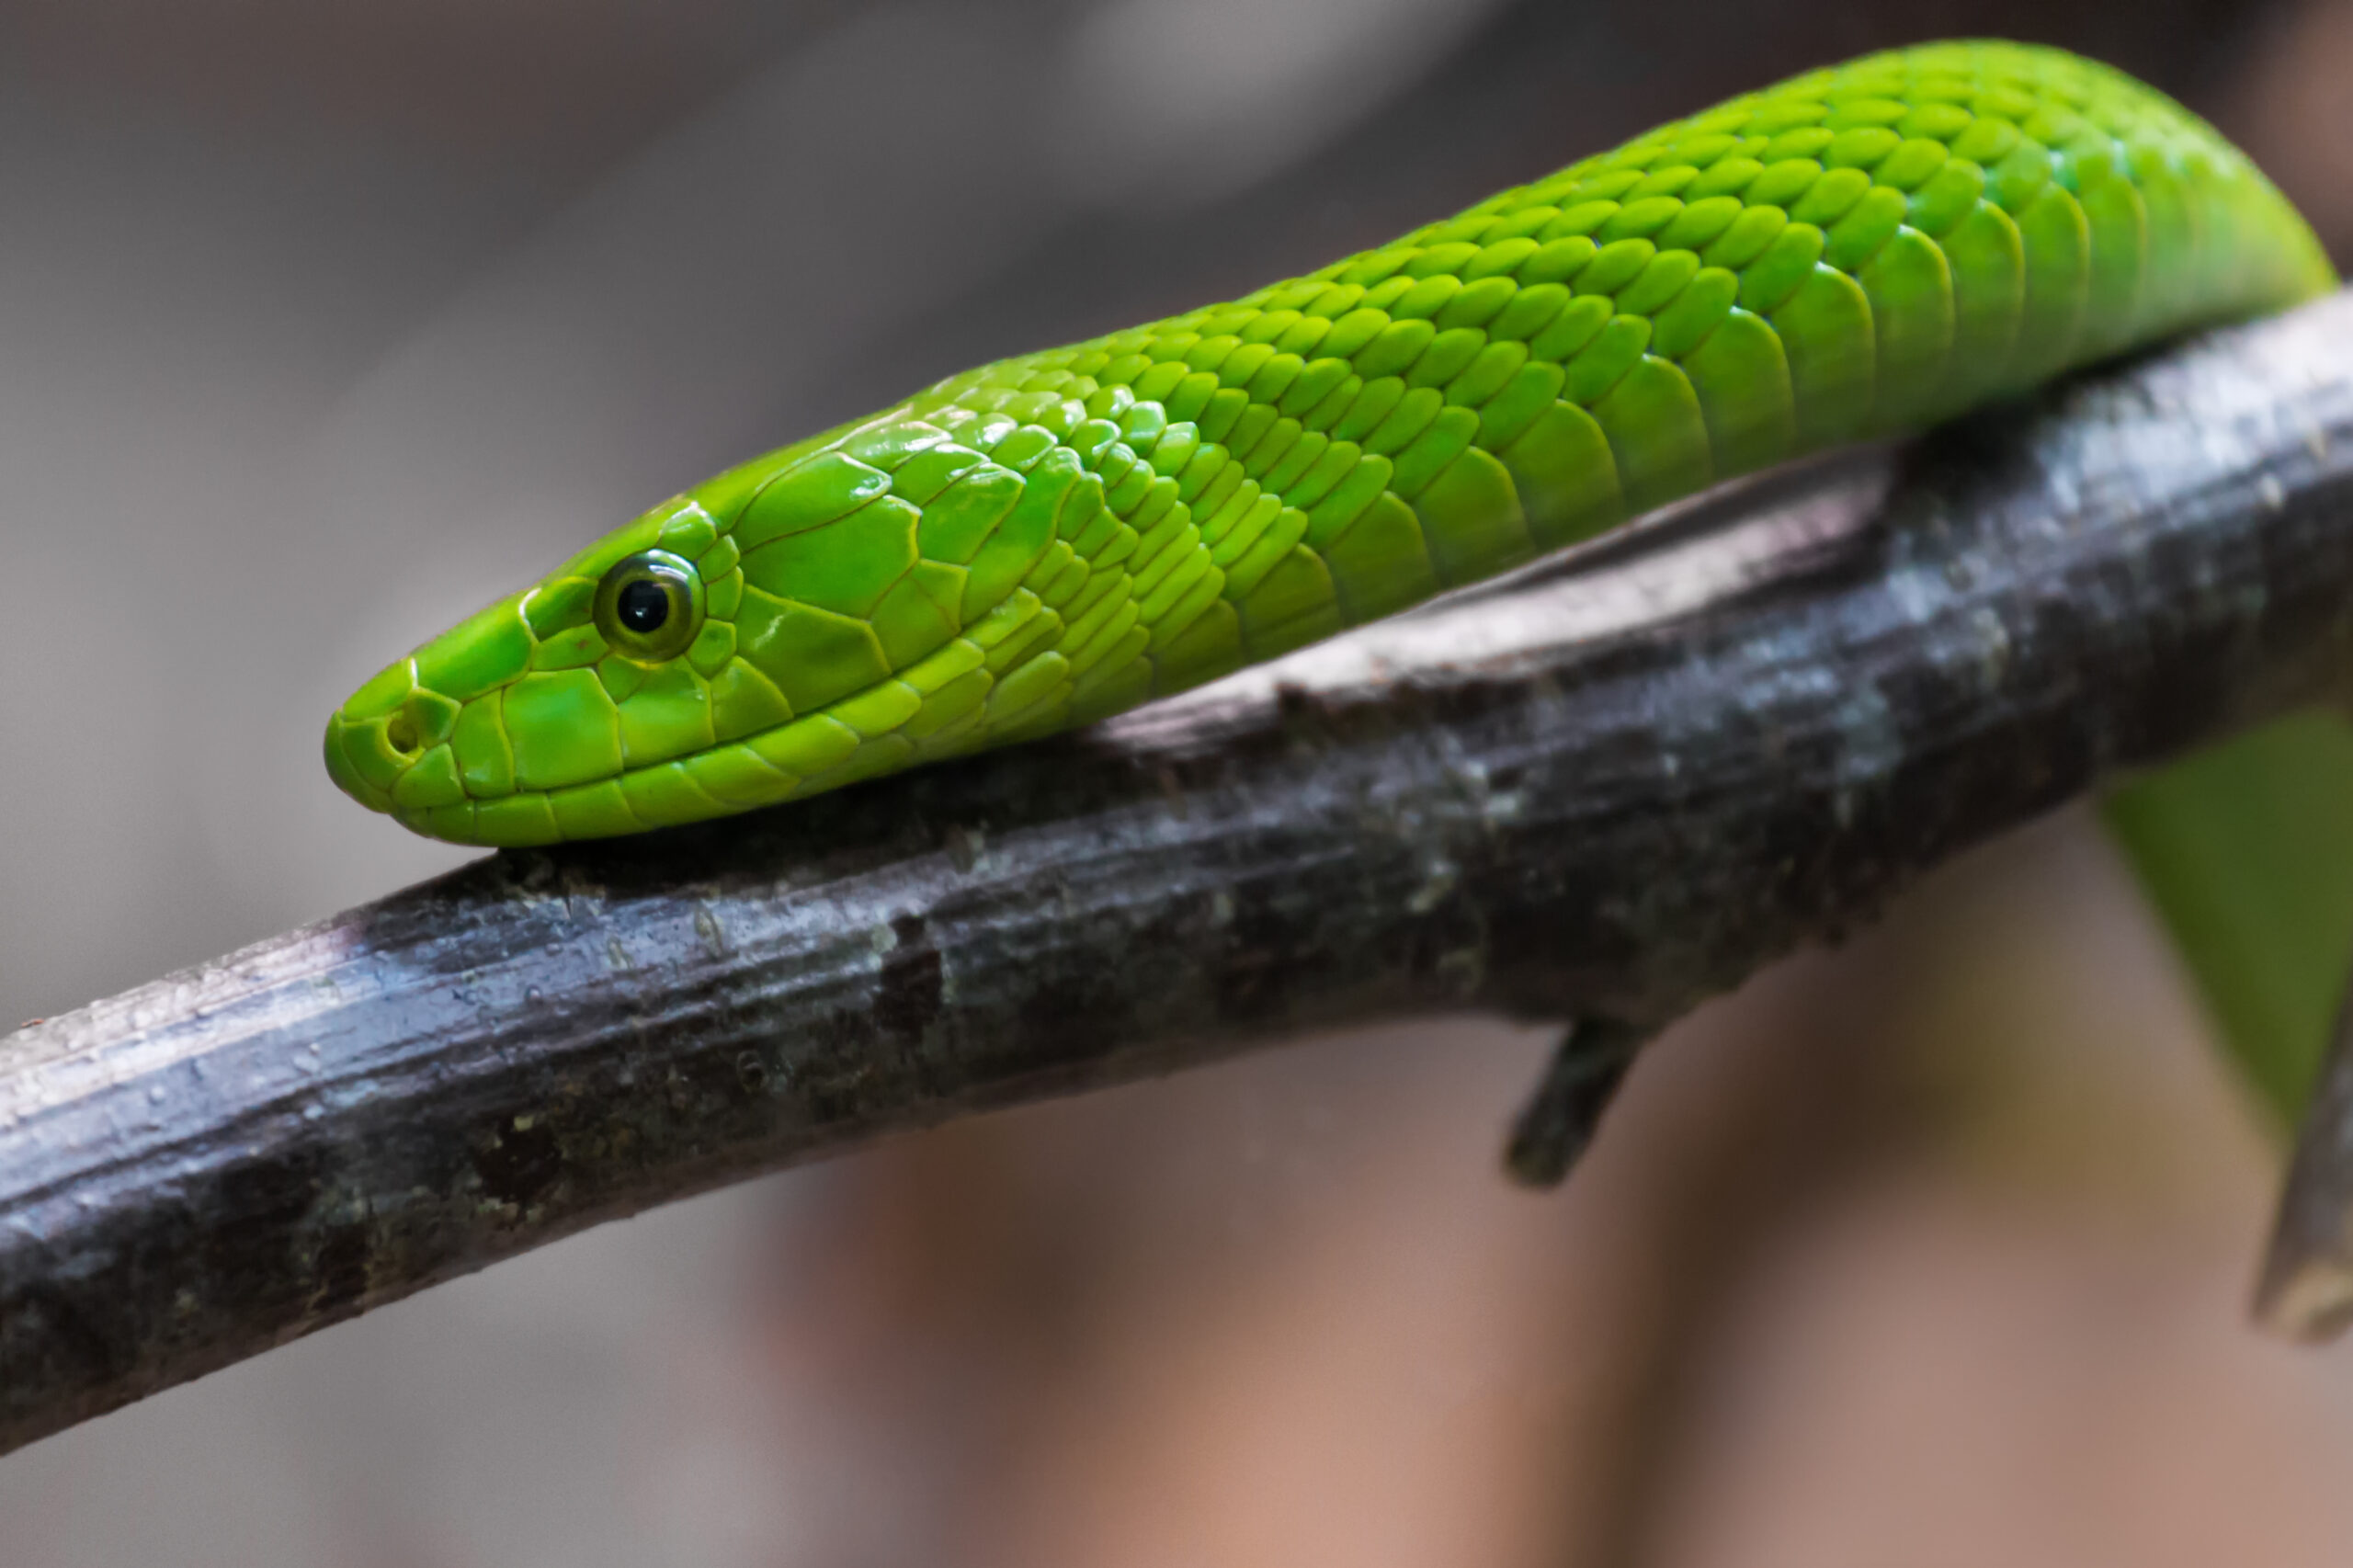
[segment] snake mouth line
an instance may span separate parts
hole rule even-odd
[[[918,761],[915,744],[898,733],[866,734],[835,715],[819,712],[666,760],[642,763],[606,775],[546,785],[515,778],[511,756],[470,756],[460,744],[464,720],[440,718],[439,710],[498,704],[496,690],[461,706],[418,687],[387,710],[383,700],[348,704],[329,720],[324,738],[325,765],[337,785],[358,801],[421,835],[460,845],[529,848],[573,839],[615,836],[699,821],[792,799]]]
[[[483,836],[480,808],[505,805],[510,818],[519,809],[508,802],[544,801],[547,791],[512,789],[475,795],[470,790],[465,768],[446,734],[430,735],[405,708],[384,713],[353,713],[348,707],[329,718],[324,745],[326,767],[335,784],[358,802],[424,835],[460,844],[546,843],[557,838],[548,809],[519,808],[529,817],[544,820],[550,831],[532,834],[529,822],[513,822],[500,837]]]

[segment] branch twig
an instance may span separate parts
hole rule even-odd
[[[2334,677],[2353,597],[2353,295],[2175,351],[1900,453],[1862,453],[1708,500],[1634,539],[1070,738],[905,776],[746,819],[631,841],[503,857],[24,1031],[0,1045],[0,1447],[13,1446],[587,1224],[900,1128],[1187,1065],[1312,1027],[1462,1007],[1654,1026],[1802,942],[1836,937],[1942,858],[2093,787],[2315,691]]]

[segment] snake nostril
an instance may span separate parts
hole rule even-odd
[[[393,750],[404,755],[415,753],[419,749],[419,738],[415,724],[404,713],[390,720],[385,727],[385,739]]]

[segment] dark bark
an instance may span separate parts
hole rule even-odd
[[[1518,1183],[1533,1187],[1548,1187],[1562,1182],[1590,1144],[1640,1051],[1655,1036],[1656,1028],[1626,1025],[1598,1015],[1575,1019],[1566,1030],[1537,1087],[1518,1114],[1505,1148],[1504,1167]]]
[[[1931,866],[2100,783],[2320,691],[2335,679],[2353,601],[2353,296],[2170,352],[1899,451],[1858,454],[1711,499],[1605,548],[1095,730],[706,827],[547,853],[510,854],[21,1032],[0,1044],[0,1445],[14,1445],[603,1219],[915,1124],[1185,1066],[1315,1027],[1466,1007],[1654,1027],[1803,942],[1836,938]]]

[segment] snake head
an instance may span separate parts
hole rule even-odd
[[[616,794],[627,773],[707,749],[716,742],[712,679],[731,662],[741,578],[715,520],[699,502],[682,495],[614,532],[531,587],[496,601],[377,674],[330,718],[324,744],[328,772],[348,795],[422,833],[461,842],[530,844],[563,837],[550,803],[554,791],[606,787]],[[791,717],[779,697],[757,716],[765,725]],[[731,584],[714,596],[711,578]]]
[[[324,750],[329,774],[352,797],[427,835],[467,844],[524,846],[630,833],[773,803],[978,743],[993,684],[983,653],[1007,646],[1015,618],[1027,637],[1050,620],[1018,582],[1042,561],[1074,481],[1084,478],[1098,508],[1101,489],[1069,460],[1041,487],[1034,452],[1029,476],[897,412],[768,455],[654,507],[523,591],[495,602],[367,681],[328,721]],[[1013,426],[1005,419],[976,435],[995,445]]]

